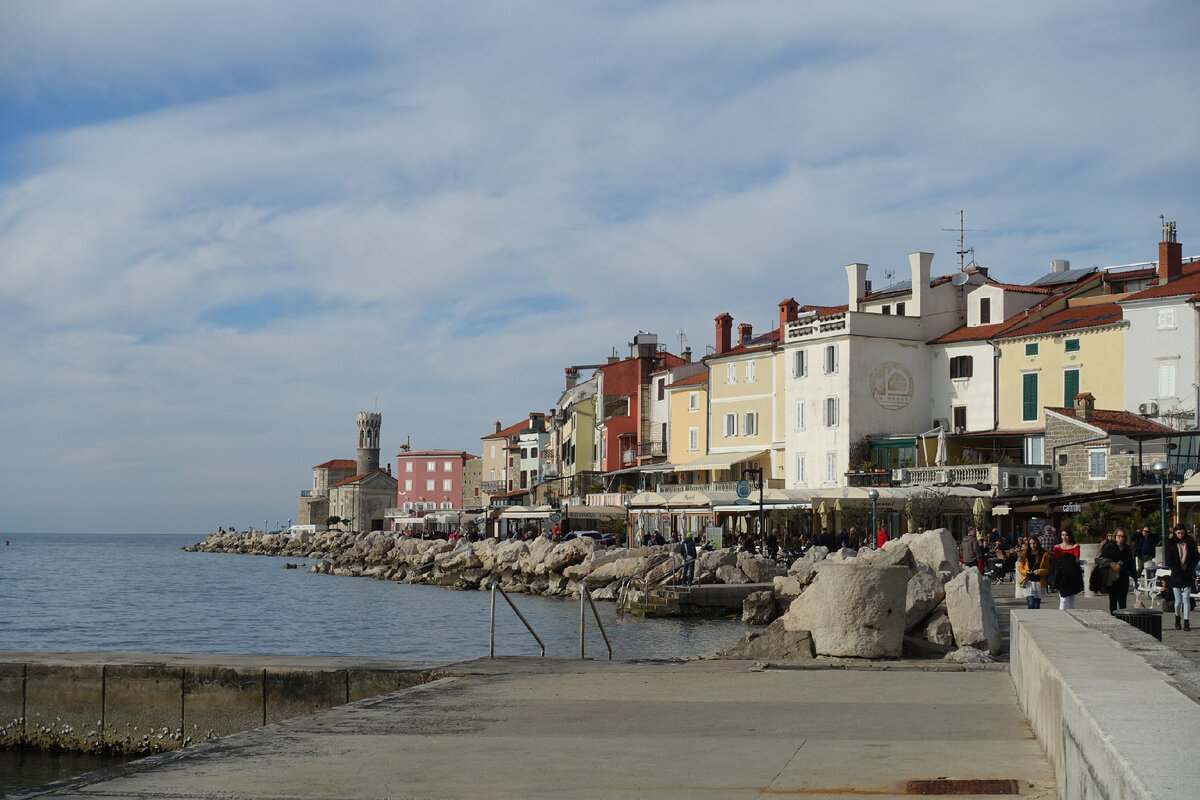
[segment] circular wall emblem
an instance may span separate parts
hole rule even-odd
[[[871,392],[878,405],[885,409],[894,410],[907,406],[913,398],[914,384],[912,373],[901,363],[888,361],[880,363],[872,372],[869,379]]]

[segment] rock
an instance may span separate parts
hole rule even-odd
[[[859,550],[859,559],[876,566],[904,566],[911,571],[915,566],[916,562],[907,544],[900,540],[889,540],[882,548],[874,550]]]
[[[786,574],[786,569],[776,564],[773,560],[747,552],[738,553],[736,565],[739,570],[746,575],[750,583],[769,583],[777,575]]]
[[[828,553],[827,548],[820,546],[814,546],[792,564],[788,571],[788,575],[796,578],[802,587],[808,585],[812,580],[815,574],[815,568],[818,563],[822,562]]]
[[[946,606],[955,641],[960,647],[971,646],[985,649],[993,655],[999,655],[1001,648],[1001,640],[996,612],[988,581],[976,569],[969,569],[961,572],[946,585]]]
[[[727,650],[719,652],[716,657],[720,659],[740,659],[779,662],[807,661],[814,658],[814,652],[812,636],[808,631],[789,631],[784,627],[782,617],[760,632],[747,632],[740,642]]]
[[[942,528],[919,533],[904,534],[898,541],[907,545],[916,561],[928,564],[936,571],[947,571],[955,575],[962,569],[958,559],[958,548],[953,536],[948,529]]]
[[[583,578],[589,588],[608,585],[613,582],[635,574],[641,568],[642,559],[636,556],[625,556],[601,565]]]
[[[949,617],[944,607],[940,607],[936,610],[913,631],[929,642],[948,647],[954,647],[954,639]]]
[[[790,631],[807,630],[811,632],[816,652],[821,655],[872,658],[895,658],[901,655],[904,630],[908,571],[901,567],[877,567],[865,564],[825,562],[811,585],[793,602],[784,618],[785,627]]]
[[[785,575],[783,576],[776,576],[773,580],[773,588],[775,596],[781,601],[789,601],[800,595],[804,587],[796,577],[792,575]]]
[[[697,572],[710,572],[715,574],[718,568],[724,566],[737,566],[737,553],[730,548],[725,549],[699,552],[698,557]]]
[[[968,664],[995,663],[996,659],[988,653],[971,646],[965,646],[951,652],[944,657],[944,660],[950,663]]]
[[[943,645],[928,641],[918,636],[905,635],[903,642],[902,653],[905,658],[932,658],[941,659],[954,650],[953,645]]]
[[[775,597],[771,591],[759,591],[749,594],[743,601],[742,621],[744,624],[765,625],[773,621],[777,615]]]
[[[717,568],[716,573],[716,577],[720,583],[729,584],[744,584],[752,582],[737,566],[724,565]]]
[[[908,633],[918,626],[945,598],[945,582],[933,568],[923,562],[918,562],[912,571],[908,581],[906,597],[906,617],[905,629]]]
[[[582,563],[596,546],[595,540],[585,537],[565,541],[555,546],[546,555],[541,565],[545,567],[547,572],[562,573],[567,567],[577,564]]]

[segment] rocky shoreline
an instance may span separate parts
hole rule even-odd
[[[818,656],[865,658],[936,657],[956,661],[991,661],[1002,649],[990,583],[973,568],[963,569],[958,560],[956,541],[947,529],[905,535],[877,550],[831,552],[816,546],[787,567],[753,554],[728,549],[699,552],[695,572],[696,584],[769,584],[772,589],[753,593],[743,602],[742,621],[770,627],[752,632],[725,657],[800,661]],[[594,599],[615,601],[627,578],[644,574],[650,582],[671,576],[683,561],[671,544],[630,549],[601,547],[588,537],[556,543],[547,538],[468,541],[423,540],[385,531],[361,534],[329,531],[296,535],[220,532],[185,550],[293,557],[316,561],[309,573],[366,577],[463,590],[487,590],[496,579],[506,592],[577,598],[585,585]]]

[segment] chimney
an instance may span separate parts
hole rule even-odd
[[[738,325],[738,346],[745,346],[752,337],[752,324],[748,323],[743,323]]]
[[[1158,271],[1158,284],[1162,285],[1182,277],[1182,251],[1181,244],[1176,241],[1175,221],[1163,222],[1162,229],[1163,237],[1159,244]]]
[[[686,363],[691,363],[692,359],[692,351],[690,347],[685,347],[682,352],[681,355],[682,360]]]
[[[578,379],[579,373],[578,369],[574,367],[565,367],[566,385],[566,390],[569,390],[575,387]]]
[[[495,428],[494,432],[498,434],[502,429],[501,423],[498,419],[495,423]]]
[[[1094,414],[1094,396],[1090,393],[1079,393],[1074,399],[1075,408],[1074,409],[1076,418],[1083,421],[1092,421]]]
[[[799,304],[793,298],[789,298],[779,303],[780,337],[780,342],[783,341],[786,335],[786,328],[788,323],[797,321]]]
[[[933,254],[925,252],[917,252],[909,254],[912,289],[911,300],[905,312],[905,316],[920,317],[924,314],[925,301],[929,290],[930,274]]]
[[[850,311],[858,311],[858,301],[867,293],[866,276],[868,265],[864,263],[852,263],[845,267],[847,275],[849,292],[848,305]]]
[[[715,318],[716,328],[716,354],[720,355],[731,349],[731,339],[733,319],[731,315],[726,312]]]
[[[1050,269],[1051,273],[1064,273],[1070,270],[1070,261],[1063,259],[1057,259],[1051,261]]]

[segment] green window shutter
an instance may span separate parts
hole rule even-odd
[[[1037,419],[1038,411],[1038,382],[1036,373],[1028,373],[1023,375],[1023,400],[1022,421],[1032,421]]]
[[[1064,407],[1073,409],[1075,396],[1079,394],[1079,370],[1069,370],[1064,372]]]
[[[1035,342],[1031,343],[1026,343],[1025,348],[1025,356],[1037,356],[1039,352],[1039,344]]]
[[[1080,348],[1080,340],[1076,338],[1065,340],[1065,352],[1071,353],[1072,352],[1079,352]]]

